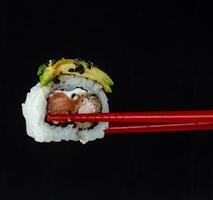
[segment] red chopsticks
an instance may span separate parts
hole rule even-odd
[[[202,110],[200,111],[172,111],[150,112],[131,112],[107,113],[85,114],[81,114],[63,115],[59,114],[53,115],[47,115],[46,120],[47,122],[51,122],[55,121],[60,122],[74,122],[78,121],[99,122],[110,122],[109,128],[105,132],[109,134],[114,133],[119,133],[142,132],[153,132],[176,131],[199,130],[213,130],[213,110]]]
[[[144,125],[128,126],[122,125],[124,126],[118,126],[110,124],[109,128],[106,130],[105,131],[106,134],[121,133],[135,133],[154,132],[164,132],[183,131],[204,130],[213,130],[213,123],[182,123],[178,124],[160,124]]]

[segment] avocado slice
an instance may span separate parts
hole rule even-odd
[[[54,80],[55,76],[54,74],[54,70],[52,68],[50,62],[48,65],[44,64],[41,65],[38,70],[37,74],[39,77],[39,79],[41,86],[45,86],[46,85],[50,82]]]
[[[38,71],[37,74],[38,74],[41,86],[44,86],[51,82],[57,77],[61,75],[74,75],[90,79],[96,81],[102,85],[105,91],[105,92],[110,93],[112,92],[111,87],[114,84],[112,80],[106,73],[101,70],[91,62],[82,60],[80,59],[62,59],[54,63],[50,61],[48,64],[44,64],[40,66]]]

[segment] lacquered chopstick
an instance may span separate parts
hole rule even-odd
[[[107,134],[120,133],[134,133],[158,132],[165,132],[184,131],[203,130],[213,130],[213,123],[207,123],[203,122],[201,123],[187,123],[169,124],[160,124],[142,125],[138,125],[128,126],[130,125],[115,126],[115,124],[114,123],[110,124],[109,128],[105,130],[106,135]]]
[[[79,121],[98,122],[110,122],[110,127],[104,132],[108,134],[117,133],[154,132],[180,131],[201,130],[213,130],[213,110],[202,110],[198,111],[172,111],[150,112],[133,112],[113,113],[81,114],[63,115],[59,114],[53,115],[47,115],[46,120],[48,122],[55,122],[53,121],[62,122],[75,122]]]
[[[122,112],[112,113],[81,114],[63,115],[59,114],[53,115],[47,115],[46,120],[49,122],[57,121],[62,122],[80,121],[97,122],[133,122],[154,123],[184,123],[205,122],[213,122],[213,110],[204,110],[200,111],[177,111],[145,112],[126,112],[120,113]]]

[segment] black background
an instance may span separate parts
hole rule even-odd
[[[139,5],[130,2],[117,5],[110,5],[105,2],[82,4],[77,5],[72,2],[54,1],[39,3],[24,1],[3,1],[1,8],[1,36],[0,40],[1,56],[1,131],[0,150],[1,154],[0,187],[1,199],[122,199],[200,199],[204,200],[213,198],[213,131],[197,131],[191,132],[130,134],[106,136],[102,139],[83,145],[77,142],[43,143],[37,143],[31,138],[26,135],[25,124],[21,109],[21,103],[25,101],[26,94],[38,80],[36,67],[50,59],[63,57],[72,58],[78,57],[93,61],[110,75],[114,81],[113,93],[109,95],[110,107],[112,111],[133,111],[213,109],[213,68],[212,11],[209,5],[196,1],[189,1],[182,4],[172,1],[173,3],[152,2]]]

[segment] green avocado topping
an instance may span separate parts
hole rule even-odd
[[[90,79],[97,82],[102,85],[105,91],[105,92],[110,93],[112,92],[111,87],[114,84],[112,80],[106,73],[101,70],[91,62],[78,59],[60,59],[59,61],[55,62],[54,63],[50,61],[48,64],[42,64],[39,68],[37,74],[39,77],[40,82],[41,86],[44,86],[51,82],[56,78],[61,75],[74,75]]]

